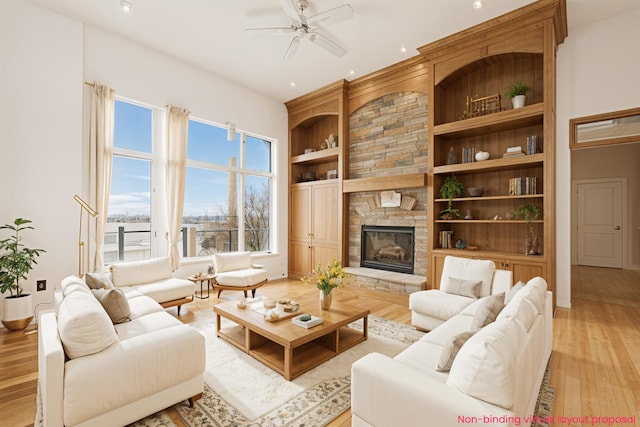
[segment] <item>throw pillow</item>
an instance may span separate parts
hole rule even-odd
[[[478,280],[471,280],[449,277],[448,284],[446,291],[448,293],[463,296],[474,298],[478,298],[482,281]]]
[[[449,372],[456,356],[461,348],[467,340],[477,332],[477,330],[468,331],[462,332],[451,337],[444,346],[436,370],[442,372]]]
[[[503,292],[498,294],[492,295],[482,298],[471,325],[472,328],[477,329],[481,328],[494,321],[504,306],[505,293]]]
[[[131,321],[130,312],[130,306],[123,290],[116,288],[110,289],[95,289],[92,291],[107,313],[113,324],[117,324]]]
[[[94,289],[105,289],[114,288],[114,286],[110,279],[106,275],[99,273],[85,273],[85,282],[89,288]]]
[[[510,288],[508,292],[505,295],[505,299],[504,303],[505,305],[509,303],[515,294],[522,289],[525,285],[525,283],[521,281],[518,281],[514,286]]]

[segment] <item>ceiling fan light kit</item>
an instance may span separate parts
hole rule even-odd
[[[323,27],[350,19],[354,16],[354,9],[347,3],[342,5],[308,17],[304,15],[304,11],[308,8],[308,0],[279,0],[282,8],[287,16],[292,19],[292,24],[288,27],[272,27],[250,28],[245,30],[245,33],[252,35],[275,35],[284,33],[289,34],[293,33],[293,37],[290,42],[283,56],[285,62],[294,56],[299,44],[300,40],[305,38],[335,56],[340,57],[344,56],[347,52],[347,50],[329,37],[320,31]]]

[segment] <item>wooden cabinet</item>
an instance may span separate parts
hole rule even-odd
[[[427,58],[429,73],[429,125],[433,130],[429,136],[429,171],[433,180],[428,202],[428,268],[431,288],[438,287],[443,259],[446,254],[474,258],[493,259],[498,267],[514,271],[514,280],[527,280],[537,275],[544,276],[552,292],[555,288],[555,165],[555,62],[556,46],[566,38],[565,0],[540,0],[508,14],[418,49]],[[485,188],[481,197],[472,197],[466,192],[453,199],[453,208],[459,210],[461,216],[451,219],[441,219],[440,212],[447,208],[448,200],[439,198],[439,190],[446,178],[454,174],[466,188]],[[514,109],[503,94],[513,82],[521,82],[531,87],[525,107]],[[514,214],[521,205],[533,205],[542,211],[540,217],[530,223]],[[531,228],[540,242],[539,255],[525,255],[525,238]],[[489,160],[476,161],[474,154],[484,150],[490,154]],[[478,250],[456,249],[455,244],[459,239]],[[522,155],[506,155],[513,147],[521,147]],[[453,247],[447,247],[447,234],[452,234]]]
[[[344,234],[342,225],[344,218],[344,198],[342,188],[342,183],[345,173],[345,152],[348,148],[347,128],[345,111],[347,81],[340,81],[285,103],[289,113],[289,179],[290,197],[289,220],[289,276],[297,278],[307,274],[319,263],[325,263],[335,259],[342,262]]]
[[[339,228],[337,211],[339,195],[337,182],[327,182],[325,183],[316,183],[300,184],[293,187],[290,194],[291,208],[292,215],[290,221],[290,256],[289,275],[293,277],[301,277],[307,274],[319,263],[326,263],[339,257]]]

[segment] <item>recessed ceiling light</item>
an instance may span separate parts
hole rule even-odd
[[[355,75],[355,70],[350,70],[349,73],[351,75]]]
[[[121,7],[125,13],[129,13],[130,12],[132,7],[132,3],[130,1],[126,0],[121,0],[120,5]]]
[[[401,52],[405,53],[407,50],[405,46],[403,46],[405,45],[401,46],[400,51],[401,49]]]
[[[295,87],[296,85],[296,83],[295,82],[291,82],[290,85],[291,87]]]
[[[475,0],[473,3],[473,7],[476,9],[478,9],[482,8],[484,4],[483,1],[479,0]]]

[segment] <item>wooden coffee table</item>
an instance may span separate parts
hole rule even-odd
[[[352,347],[366,340],[368,332],[368,317],[370,311],[339,303],[334,301],[329,311],[320,310],[318,297],[299,300],[302,313],[310,313],[324,319],[323,323],[308,329],[296,325],[288,318],[272,322],[265,320],[263,315],[251,308],[262,307],[262,300],[250,304],[244,309],[238,309],[236,301],[220,303],[213,308],[217,318],[217,336],[232,344],[289,380],[293,379]],[[346,325],[363,318],[363,329],[362,333],[346,326]],[[232,321],[236,325],[221,328],[221,317]]]

